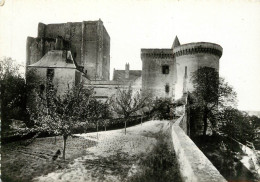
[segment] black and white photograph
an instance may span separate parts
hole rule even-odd
[[[0,182],[230,182],[260,182],[260,0],[73,0],[0,0],[0,94],[1,156]]]

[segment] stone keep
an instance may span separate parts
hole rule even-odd
[[[27,51],[26,56],[26,64],[27,66],[37,62],[49,51],[54,50],[70,50],[78,70],[81,67],[83,71],[87,73],[88,79],[93,80],[109,80],[110,72],[110,38],[101,20],[96,21],[71,22],[58,24],[48,24],[46,25],[42,23],[38,23],[38,35],[36,38],[28,37],[26,47]],[[57,39],[62,39],[58,41]]]

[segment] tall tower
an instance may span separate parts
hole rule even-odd
[[[174,60],[173,55],[172,49],[141,49],[142,69],[142,92],[147,93],[151,93],[153,97],[164,98],[169,98],[174,99],[175,87],[174,88],[175,82],[175,77],[176,72],[175,68],[176,68]]]
[[[66,50],[69,50],[72,54],[73,59],[77,65],[77,69],[83,69],[87,75],[89,79],[94,80],[109,80],[110,72],[110,38],[104,26],[102,21],[100,19],[97,21],[69,22],[65,23],[53,24],[48,24],[38,23],[38,37],[34,38],[30,37],[27,38],[27,45],[26,64],[29,65],[37,62],[47,53],[52,50],[57,49],[56,45],[61,46]],[[58,42],[56,41],[58,37]]]
[[[220,45],[212,43],[204,42],[197,42],[199,43],[194,43],[184,44],[174,48],[173,50],[174,58],[176,59],[177,77],[177,82],[175,87],[176,91],[175,93],[176,99],[182,98],[183,92],[189,92],[193,91],[192,78],[193,73],[199,69],[201,67],[210,67],[215,69],[219,72],[219,60],[222,55],[223,49]]]

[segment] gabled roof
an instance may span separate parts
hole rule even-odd
[[[114,70],[113,77],[113,81],[133,81],[140,77],[142,72],[141,70],[129,70],[129,78],[125,78],[125,70]]]
[[[47,53],[37,62],[28,66],[28,67],[43,68],[61,68],[72,69],[76,69],[76,65],[75,65],[70,51],[56,50],[52,50]]]

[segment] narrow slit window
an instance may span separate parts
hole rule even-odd
[[[168,93],[169,93],[169,89],[170,90],[168,83],[166,86],[165,84],[165,92]]]

